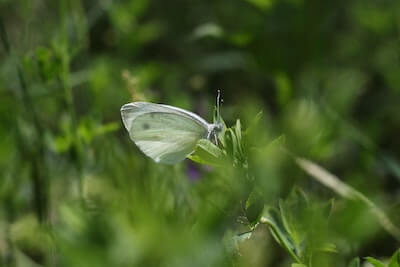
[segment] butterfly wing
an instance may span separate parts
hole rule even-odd
[[[172,106],[162,104],[158,104],[146,102],[134,102],[123,105],[121,108],[121,114],[124,125],[129,132],[132,122],[139,116],[144,114],[154,112],[171,113],[181,115],[192,120],[194,120],[205,127],[208,127],[209,124],[202,118],[196,114],[183,109]]]
[[[121,110],[122,118],[131,138],[144,154],[150,157],[157,162],[168,164],[174,164],[182,160],[193,151],[198,140],[207,136],[208,132],[207,123],[196,115],[187,111],[168,106],[142,102],[136,102],[124,106]],[[200,118],[202,122],[197,119]]]

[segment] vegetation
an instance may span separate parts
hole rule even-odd
[[[58,0],[0,0],[0,171],[0,266],[234,266],[313,267],[400,266],[400,104],[400,1],[390,0],[321,1],[311,0],[240,0],[236,1],[176,0]],[[121,122],[120,106],[133,101],[164,103],[194,111],[211,122],[218,88],[224,100],[220,110],[225,126],[216,143],[204,139],[199,141],[194,152],[184,162],[171,166],[156,163],[141,153],[130,139]]]

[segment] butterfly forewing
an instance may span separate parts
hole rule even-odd
[[[128,130],[131,138],[142,151],[157,162],[169,164],[173,164],[182,160],[193,151],[198,140],[207,136],[208,132],[207,126],[189,116],[184,116],[174,112],[153,112],[149,111],[145,112],[142,112],[130,121]]]
[[[123,105],[121,109],[121,115],[125,126],[128,131],[130,130],[132,122],[139,116],[145,114],[154,112],[167,113],[171,113],[186,117],[191,120],[194,120],[203,125],[207,127],[208,123],[198,115],[188,111],[172,106],[160,104],[151,103],[147,102],[134,102],[127,104]]]

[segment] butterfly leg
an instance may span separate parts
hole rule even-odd
[[[214,133],[214,137],[215,143],[218,147],[218,141],[217,134]]]

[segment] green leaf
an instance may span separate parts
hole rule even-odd
[[[324,243],[326,244],[322,244],[319,250],[320,251],[330,253],[338,253],[338,251],[335,244],[331,243]]]
[[[294,263],[290,266],[293,267],[308,267],[306,265],[297,263]]]
[[[260,219],[261,224],[262,223],[267,223],[277,236],[277,242],[282,245],[282,246],[288,250],[293,251],[294,247],[293,243],[291,241],[289,236],[285,229],[281,220],[280,215],[278,211],[274,209],[269,207],[265,207],[262,215]]]
[[[246,216],[250,223],[254,223],[259,220],[259,218],[263,210],[264,204],[263,200],[262,199],[262,195],[258,192],[254,190],[250,193],[250,194],[246,202],[246,208],[245,206],[246,212]]]
[[[283,146],[285,143],[285,135],[280,135],[280,136],[273,140],[268,146],[271,147]]]
[[[397,261],[400,266],[400,253],[398,253],[397,256]]]
[[[235,156],[237,152],[237,140],[235,134],[231,128],[229,128],[225,131],[225,135],[224,137],[225,141],[225,145],[224,147],[226,151],[228,156],[233,159],[234,159]]]
[[[222,166],[224,162],[224,155],[221,149],[208,140],[204,139],[201,139],[196,146],[194,153],[188,156],[188,158],[195,162],[202,164],[204,164],[214,166]]]
[[[399,266],[400,264],[400,253],[398,250],[397,255],[397,259]]]
[[[242,137],[241,128],[241,123],[239,119],[236,122],[235,128],[235,132],[237,140],[240,145]]]
[[[399,250],[395,252],[391,258],[390,263],[389,261],[389,266],[387,267],[400,267],[400,250]]]
[[[215,116],[217,115],[214,115],[214,123],[218,123],[222,124],[222,128],[221,132],[218,135],[218,139],[221,143],[223,147],[226,147],[225,133],[226,133],[227,128],[225,123],[222,117],[219,117],[218,121]]]
[[[372,257],[366,257],[365,259],[375,267],[386,267],[386,265],[382,262]]]
[[[257,113],[253,120],[252,120],[244,133],[246,135],[250,134],[257,129],[257,125],[258,126],[261,119],[263,115],[263,111],[261,111]]]
[[[237,153],[238,153],[237,157],[241,160],[243,159],[243,155],[242,140],[242,129],[240,120],[238,119],[236,122],[235,131],[235,135],[237,142]]]
[[[269,227],[272,234],[275,239],[283,248],[287,250],[290,255],[298,262],[301,262],[295,250],[295,246],[289,235],[286,231],[278,211],[270,207],[265,207],[260,218],[259,222],[264,224],[268,224]]]
[[[329,219],[331,216],[333,212],[335,205],[335,200],[336,199],[332,198],[328,201],[329,202],[323,203],[322,207],[322,211],[326,218]]]
[[[290,194],[288,198],[285,201],[281,200],[279,202],[279,206],[281,214],[282,221],[285,228],[288,233],[296,246],[297,250],[300,250],[301,243],[304,241],[305,235],[305,230],[301,223],[302,214],[304,214],[308,206],[308,202],[307,198],[303,192],[299,189],[295,188]]]
[[[264,155],[267,156],[271,156],[269,155],[275,156],[277,152],[282,151],[282,147],[284,146],[285,142],[285,135],[281,135],[266,145],[262,146],[259,150],[255,150],[258,151]]]
[[[348,267],[360,267],[360,259],[357,257],[355,258],[349,263]]]

